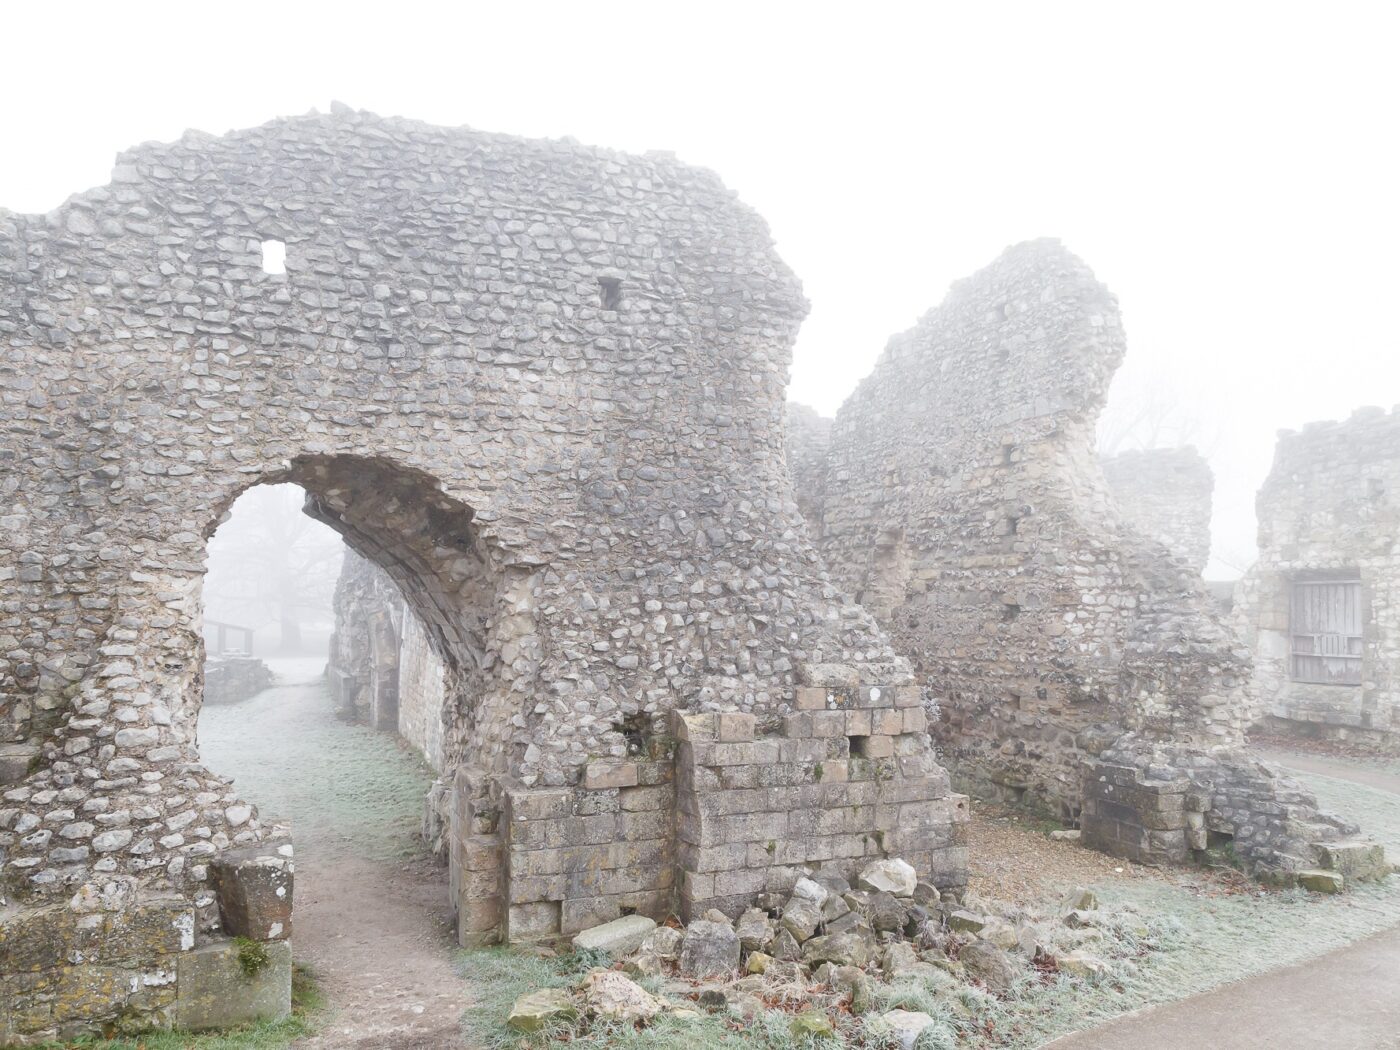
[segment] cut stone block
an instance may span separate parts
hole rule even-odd
[[[287,939],[292,932],[293,868],[291,859],[278,853],[279,842],[227,851],[209,865],[210,883],[218,899],[223,926],[227,934],[260,941]]]
[[[637,763],[629,761],[597,760],[589,763],[585,769],[583,786],[589,790],[600,789],[633,787],[639,784],[639,772]]]
[[[574,937],[572,943],[575,950],[592,950],[604,952],[615,958],[620,958],[639,949],[657,925],[653,919],[639,915],[629,915],[582,931]]]
[[[1297,873],[1298,884],[1304,888],[1315,892],[1330,893],[1341,893],[1344,888],[1344,879],[1342,875],[1334,871],[1314,870],[1305,870]]]
[[[860,888],[872,891],[885,891],[901,897],[907,897],[912,895],[917,884],[917,876],[912,866],[900,859],[892,858],[873,862],[865,867],[860,873],[857,884]]]
[[[1375,881],[1383,878],[1390,873],[1391,867],[1386,857],[1384,847],[1376,842],[1352,841],[1315,843],[1315,845],[1321,867],[1342,875],[1348,882]]]
[[[38,745],[20,744],[0,745],[0,785],[16,783],[24,779],[39,751]]]
[[[189,1031],[231,1027],[259,1020],[276,1020],[289,1016],[291,1009],[292,952],[288,941],[257,943],[256,950],[264,956],[254,967],[245,956],[250,947],[229,939],[205,945],[179,956],[177,967],[176,1025]]]
[[[740,944],[738,936],[730,926],[701,919],[691,923],[684,936],[680,958],[680,971],[683,976],[694,978],[717,977],[730,977],[738,967],[740,956]]]
[[[513,1006],[507,1019],[507,1026],[520,1032],[533,1032],[538,1031],[555,1022],[575,1019],[578,1015],[578,1009],[566,991],[557,987],[539,990],[520,997]]]

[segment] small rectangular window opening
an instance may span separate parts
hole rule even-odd
[[[262,267],[265,273],[275,275],[282,275],[286,273],[286,247],[284,242],[279,240],[263,240],[261,244],[262,256]]]
[[[617,310],[621,308],[622,295],[620,278],[599,278],[601,308],[605,310]]]

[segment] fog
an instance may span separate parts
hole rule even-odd
[[[241,495],[209,541],[207,571],[204,583],[205,631],[209,653],[217,653],[220,627],[229,647],[247,651],[246,632],[252,632],[252,655],[290,657],[324,653],[335,621],[331,601],[345,548],[339,534],[303,513],[304,490],[294,484],[256,486]]]
[[[795,350],[790,395],[831,415],[870,367],[889,336],[938,303],[949,283],[987,263],[1009,242],[1055,235],[1090,263],[1121,300],[1131,347],[1105,422],[1115,447],[1192,440],[1209,458],[1216,474],[1214,557],[1207,576],[1234,577],[1253,557],[1253,496],[1269,467],[1276,430],[1400,401],[1400,359],[1390,306],[1400,279],[1400,157],[1392,133],[1400,87],[1393,7],[1357,4],[1327,10],[1283,4],[1177,4],[1167,9],[1118,4],[861,5],[706,4],[703,9],[650,4],[490,6],[396,4],[391,15],[362,5],[249,5],[226,11],[177,5],[32,7],[8,12],[4,91],[8,162],[0,167],[0,207],[39,212],[107,179],[115,152],[146,139],[173,139],[192,126],[216,133],[342,101],[377,112],[527,135],[565,136],[630,150],[665,149],[714,169],[770,222],[781,253],[802,278],[813,307]],[[1122,431],[1148,400],[1154,424]]]

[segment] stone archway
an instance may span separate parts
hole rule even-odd
[[[385,692],[397,689],[397,622],[410,618],[427,635],[416,613],[406,611],[398,587],[375,567],[375,584],[395,600],[350,634],[349,643],[364,652],[383,644],[391,649],[389,662],[366,661],[381,680],[357,681],[353,698],[366,706],[348,713],[332,698],[326,660],[277,652],[278,624],[266,625],[261,633],[271,644],[261,647],[276,681],[262,691],[230,705],[203,703],[199,715],[199,754],[207,767],[235,778],[234,787],[254,806],[261,821],[289,826],[295,842],[294,908],[277,918],[294,949],[296,962],[313,972],[324,995],[340,1012],[335,1031],[347,1043],[393,1031],[396,1041],[453,1045],[464,989],[450,962],[457,939],[444,856],[430,851],[434,833],[424,836],[425,799],[438,797],[432,782],[440,771],[423,762],[420,737],[403,731],[385,701]],[[239,562],[256,573],[256,539],[299,536],[305,549],[317,552],[331,539],[353,565],[372,566],[302,510],[319,502],[299,486],[289,483],[245,489],[210,541],[209,582],[239,576]],[[305,607],[310,624],[329,614],[337,567],[330,558],[273,559],[277,566],[295,571],[309,565],[326,576],[319,584],[303,578],[301,590],[315,595]],[[446,721],[441,691],[429,716],[440,727]],[[278,611],[282,592],[274,585],[267,609]],[[303,526],[271,524],[278,515],[303,520]],[[368,507],[365,512],[387,528],[390,517]],[[434,654],[433,667],[442,672],[442,656]]]
[[[0,400],[6,413],[0,472],[0,872],[21,906],[13,935],[48,948],[34,966],[48,980],[85,979],[61,950],[75,894],[103,909],[104,944],[149,926],[141,910],[168,908],[188,935],[143,947],[143,966],[171,966],[213,932],[209,871],[241,848],[262,849],[270,829],[195,753],[203,534],[241,490],[265,481],[294,481],[313,495],[316,513],[394,577],[452,670],[443,735],[451,882],[465,942],[560,935],[626,913],[734,905],[795,878],[799,867],[855,865],[864,856],[901,854],[943,884],[964,877],[955,801],[932,759],[910,671],[870,618],[831,583],[797,518],[783,460],[783,380],[806,303],[761,220],[712,174],[673,159],[427,125],[341,109],[232,133],[142,146],[120,157],[111,184],[77,196],[49,215],[0,218],[0,346]],[[783,786],[812,804],[800,826],[766,810],[761,821],[723,820],[700,804],[742,771],[753,782],[781,755]],[[821,810],[872,804],[902,776],[918,782],[887,809],[900,834],[813,838]],[[105,998],[73,1009],[74,1032],[128,1010],[166,1024],[180,981],[138,1002]],[[10,996],[27,1013],[8,1040],[50,1038],[60,1025],[32,985]],[[850,786],[806,790],[863,735],[872,737]],[[751,851],[741,836],[767,821],[775,849]],[[729,817],[765,799],[736,794]]]

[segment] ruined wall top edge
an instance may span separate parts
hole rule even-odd
[[[689,431],[696,416],[729,447],[715,461],[721,470],[758,457],[781,479],[782,394],[797,327],[807,308],[797,279],[774,252],[767,226],[711,173],[658,153],[636,156],[560,141],[533,140],[345,112],[283,119],[220,137],[191,132],[176,143],[142,145],[121,155],[111,185],[82,193],[47,215],[1,218],[0,369],[36,403],[93,365],[152,416],[185,409],[187,424],[214,410],[263,417],[260,450],[272,466],[298,455],[352,451],[340,437],[424,414],[536,430],[551,416],[617,443],[642,426],[663,431],[668,416]],[[262,273],[259,241],[286,243],[286,276]],[[259,400],[229,375],[251,360],[267,387]],[[395,436],[390,445],[404,464],[444,475]],[[490,516],[489,482],[455,494]],[[492,389],[475,395],[468,378]],[[305,415],[321,416],[308,434]]]
[[[1110,380],[1123,359],[1126,346],[1116,297],[1096,278],[1091,268],[1054,238],[1041,238],[1009,246],[991,264],[953,284],[942,302],[927,312],[914,327],[892,337],[873,369],[836,413],[837,430],[864,413],[865,402],[890,400],[894,389],[901,391],[893,400],[919,406],[914,423],[922,428],[937,424],[940,405],[955,406],[959,420],[946,423],[964,436],[977,432],[993,443],[1004,424],[1017,425],[1034,418],[1075,417],[1091,423],[1103,408]]]

